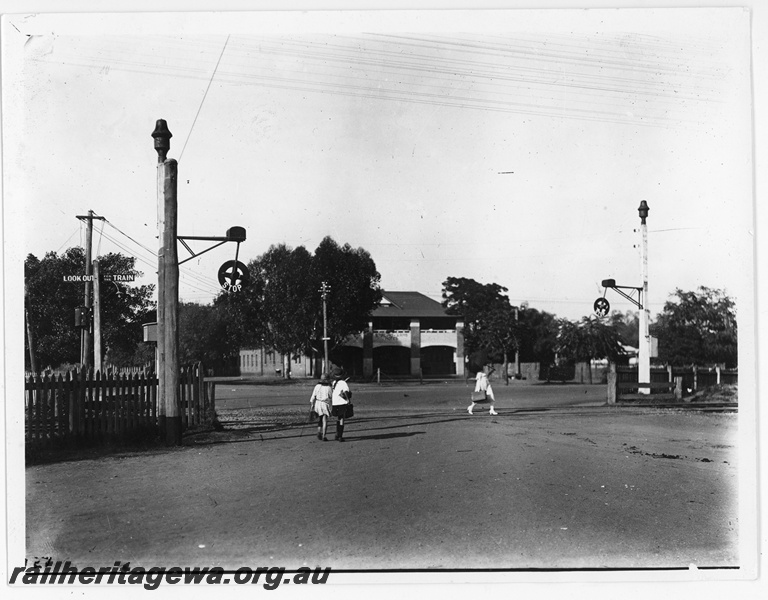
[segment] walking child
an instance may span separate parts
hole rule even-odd
[[[490,405],[489,412],[490,415],[495,415],[499,414],[494,410],[494,403],[495,399],[491,385],[488,378],[495,369],[489,365],[477,373],[476,378],[475,392],[486,392],[486,398]],[[471,405],[467,408],[469,415],[473,414],[473,410],[478,402],[473,400]]]
[[[315,386],[310,399],[311,408],[316,412],[319,418],[317,436],[319,440],[327,441],[326,434],[328,419],[331,415],[330,408],[331,404],[332,389],[329,377],[327,373],[323,373],[318,384]]]
[[[332,406],[332,415],[337,418],[336,434],[335,439],[340,442],[344,441],[343,435],[344,431],[344,419],[351,415],[351,405],[350,401],[352,394],[347,383],[343,378],[344,370],[337,367],[332,372],[333,383]]]

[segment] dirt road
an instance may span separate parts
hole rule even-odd
[[[464,385],[426,386],[382,391],[358,389],[355,418],[348,423],[345,443],[317,441],[314,426],[301,423],[308,406],[306,389],[273,389],[220,391],[219,411],[227,431],[186,437],[182,448],[32,466],[26,470],[28,557],[47,556],[80,564],[111,564],[116,560],[141,565],[331,567],[341,569],[480,569],[729,566],[737,565],[736,414],[601,407],[601,387],[573,386],[572,391],[526,392],[521,388],[499,391],[499,416],[467,415]]]

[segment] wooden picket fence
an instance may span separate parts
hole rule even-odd
[[[70,371],[65,375],[25,378],[25,439],[28,444],[47,445],[62,441],[75,442],[103,442],[141,436],[152,436],[157,433],[158,419],[157,395],[158,381],[156,375],[144,373],[124,374]],[[183,429],[195,427],[210,419],[215,411],[213,384],[205,385],[202,363],[180,369],[180,408]]]

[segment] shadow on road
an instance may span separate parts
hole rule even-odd
[[[224,424],[224,430],[218,434],[206,434],[207,441],[195,440],[194,444],[222,444],[249,441],[263,441],[310,436],[317,426],[317,422],[295,421],[277,421],[267,422],[248,419],[240,419]],[[489,419],[489,414],[481,409],[474,415],[469,415],[463,410],[450,416],[443,412],[424,412],[413,414],[376,415],[369,417],[355,417],[347,421],[348,433],[380,431],[416,427],[426,427],[437,424],[458,421]],[[553,412],[578,413],[573,408],[563,411],[562,407],[543,408],[535,407],[528,408],[523,407],[511,410],[506,410],[493,418],[495,423],[498,418],[511,417],[523,418],[539,413]],[[214,439],[222,435],[227,436],[238,436],[238,439]],[[336,423],[331,419],[328,426],[331,431]],[[269,433],[269,437],[263,437]]]
[[[344,440],[351,441],[387,440],[388,439],[408,437],[416,435],[425,434],[427,431],[418,431],[414,432],[407,432],[384,434],[365,436],[346,436]]]
[[[280,423],[234,428],[226,428],[218,433],[208,432],[204,433],[189,441],[195,445],[215,445],[248,442],[262,442],[305,437],[309,438],[313,437],[317,426],[316,422],[312,423]],[[366,426],[378,422],[383,418],[360,419],[356,418],[347,422],[347,439],[357,441],[403,437],[426,433],[426,431],[359,436],[360,433],[420,426],[427,426],[442,423],[465,420],[470,415],[447,418],[438,418],[442,415],[428,415],[384,417],[388,420],[399,419],[408,419],[408,423],[374,426]],[[331,421],[328,426],[329,431],[334,431],[335,423]],[[265,437],[264,434],[279,434]],[[236,440],[228,436],[237,436]],[[220,439],[225,435],[228,439]]]

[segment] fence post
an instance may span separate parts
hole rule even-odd
[[[114,395],[109,381],[104,376],[99,383],[100,397],[101,398],[98,413],[94,415],[95,428],[99,436],[103,438],[109,433],[110,412]]]
[[[86,391],[82,396],[78,395],[78,398],[82,398],[82,410],[78,405],[78,431],[82,432],[85,437],[93,439],[97,438],[100,430],[100,421],[102,412],[104,409],[104,392],[103,387],[105,378],[101,371],[96,371],[90,375],[88,383],[81,379],[80,386],[87,390],[91,390],[91,392]],[[91,403],[87,402],[87,393],[92,393]]]
[[[680,375],[674,378],[675,387],[674,388],[674,396],[676,401],[682,401],[682,385],[683,379]]]
[[[715,366],[716,372],[716,384],[719,385],[721,384],[721,368],[719,364]]]
[[[29,413],[29,427],[30,439],[33,441],[37,441],[38,437],[38,412],[39,404],[44,393],[43,383],[45,375],[41,375],[36,381],[35,390],[30,396]]]
[[[38,418],[38,423],[37,427],[38,433],[38,441],[46,445],[47,441],[47,433],[48,429],[47,424],[48,419],[47,418],[48,409],[51,392],[54,387],[55,375],[51,374],[50,376],[46,376],[44,380],[45,382],[42,395],[38,400],[38,408],[37,412]]]
[[[201,424],[200,405],[200,382],[203,376],[203,368],[202,363],[197,363],[194,368],[193,387],[192,394],[193,392],[193,414],[194,418],[193,422],[195,426]]]
[[[136,402],[137,406],[136,411],[136,426],[138,430],[143,430],[145,423],[145,384],[144,386],[145,375],[139,372],[137,372],[135,376],[136,388]]]
[[[609,363],[609,370],[607,374],[607,404],[615,404],[617,400],[617,372],[615,363]]]
[[[57,438],[61,438],[64,434],[65,430],[64,415],[64,399],[66,384],[64,375],[59,375],[57,382],[55,399],[56,405],[56,434]]]
[[[138,383],[136,379],[136,373],[135,372],[128,374],[129,388],[129,417],[128,430],[131,432],[135,431],[136,427],[138,409],[137,392]]]
[[[207,410],[211,415],[215,414],[215,382],[209,381],[207,384],[206,394],[207,398]]]
[[[188,429],[193,425],[192,400],[192,391],[191,384],[194,371],[194,366],[185,367],[185,375],[183,378],[184,396],[186,403],[186,405],[184,429]]]
[[[76,413],[77,379],[76,372],[70,371],[68,374],[70,384],[68,396],[69,406],[69,431],[70,435],[76,434]]]
[[[200,418],[200,422],[203,423],[206,421],[207,415],[207,403],[205,394],[206,390],[205,378],[206,370],[201,363],[201,368],[200,375],[198,383],[199,388],[200,410],[201,413]]]
[[[31,376],[27,377],[25,374],[25,390],[24,403],[25,401],[24,412],[25,438],[25,443],[29,441],[30,427],[30,418],[29,418],[31,406],[31,399],[34,393],[33,379],[35,379]]]
[[[29,439],[32,441],[37,441],[38,431],[37,419],[38,406],[43,393],[43,382],[45,375],[41,375],[38,377],[34,377],[33,381],[35,381],[34,392],[30,394],[29,401]]]
[[[189,414],[188,427],[192,427],[196,422],[196,412],[195,401],[197,366],[195,365],[191,365],[189,371],[189,383],[188,402],[190,407],[189,410]]]
[[[74,409],[75,415],[75,429],[74,433],[79,437],[82,435],[82,431],[84,415],[84,405],[87,385],[86,380],[86,369],[82,369],[77,373],[76,396]]]
[[[693,387],[694,391],[698,391],[698,370],[696,365],[695,364],[692,366],[693,378]]]

